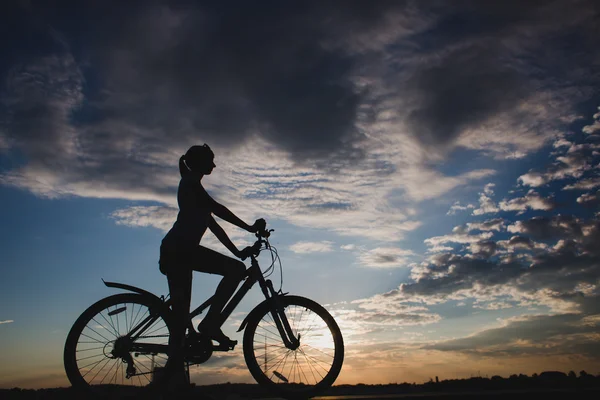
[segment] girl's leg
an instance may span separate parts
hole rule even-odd
[[[169,345],[173,345],[173,353],[169,355],[169,360],[173,365],[174,373],[172,382],[176,385],[187,385],[187,375],[185,372],[184,356],[185,352],[185,331],[187,326],[188,320],[191,297],[192,273],[192,269],[174,266],[173,271],[167,274],[170,296],[172,300],[172,310],[174,318],[174,325],[169,340]]]
[[[223,321],[219,321],[219,317],[221,312],[234,293],[241,280],[245,277],[246,265],[238,260],[234,259],[202,246],[198,246],[196,254],[197,263],[193,269],[200,272],[222,275],[223,277],[216,290],[215,295],[206,316],[202,322],[203,328],[211,328],[217,330]]]

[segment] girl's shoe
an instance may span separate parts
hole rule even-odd
[[[237,342],[237,341],[231,339],[223,333],[220,328],[215,328],[211,327],[209,323],[202,322],[198,326],[198,330],[201,335],[207,336],[211,339],[219,343],[219,347],[229,349],[233,349]]]

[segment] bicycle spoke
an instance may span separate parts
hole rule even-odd
[[[117,326],[117,330],[120,334],[119,319],[119,314],[116,315]],[[115,310],[112,311],[116,311],[118,309],[118,305],[115,305]]]
[[[323,367],[322,364],[323,364],[329,367],[331,364],[315,358],[309,355],[306,355],[306,356],[314,361],[315,361],[315,365],[320,367],[321,368],[326,372],[330,371],[328,369],[328,368]]]
[[[311,331],[313,326],[314,326],[315,322],[316,321],[314,321],[317,316],[316,314],[313,314],[312,319],[311,325],[309,325],[309,328],[302,332],[303,334],[303,336],[305,336]]]
[[[304,356],[306,360],[309,367],[309,369],[312,375],[315,382],[319,382],[318,381],[315,376],[313,371],[315,371],[315,369],[314,369],[306,356],[306,354],[301,349],[301,352]],[[322,381],[323,377],[323,376],[318,373],[320,372],[316,371],[319,375]]]
[[[307,344],[303,344],[303,346],[307,347],[311,347],[310,348],[323,354],[326,356],[333,358],[334,358],[334,355],[331,355],[324,352]]]
[[[263,372],[267,372],[271,369],[273,369],[273,371],[276,371],[281,364],[283,363],[282,371],[285,370],[285,366],[288,358],[289,356],[292,352],[290,351],[288,351],[282,359],[278,363],[273,366],[269,368],[265,371]]]
[[[104,356],[104,354],[96,354],[94,355],[78,359],[75,361],[80,361],[96,357],[100,356]]]
[[[133,329],[134,325],[135,327],[138,321],[138,317],[142,307],[141,304],[138,309],[138,311],[136,315],[133,319],[133,320],[130,331]],[[142,316],[142,320],[143,319],[146,313],[145,312]]]
[[[152,331],[150,332],[146,332],[148,333],[144,336],[149,336],[162,329],[166,329],[166,326],[161,326]]]
[[[260,334],[257,333],[257,336],[268,338],[278,342],[278,343],[282,342],[280,337],[273,337],[268,335]]]
[[[263,367],[269,364],[270,363],[271,364],[276,361],[282,359],[280,358],[284,357],[292,351],[290,350],[286,350],[288,351],[285,351],[275,355],[269,359],[269,358],[261,364],[258,365],[261,367]]]
[[[86,349],[76,350],[76,353],[88,351],[102,349],[105,347],[103,346],[101,347],[90,348]],[[79,342],[82,343],[84,342]]]
[[[96,362],[93,362],[82,367],[79,369],[84,369],[91,365],[94,365],[86,374],[90,372],[100,363],[105,359],[103,359]]]
[[[275,347],[285,349],[287,349],[287,347],[283,345],[273,344],[268,344],[265,346],[270,347]],[[254,340],[254,343],[259,343],[264,345],[264,342],[260,341],[258,341]]]
[[[84,336],[94,341],[95,342],[79,342],[82,343],[105,343],[101,341],[94,338],[83,333],[81,333],[81,336]]]
[[[102,313],[98,314],[110,325],[114,332],[116,337],[119,337],[118,332],[112,323],[106,319],[106,318]]]
[[[309,382],[308,378],[307,378],[303,368],[299,365],[301,364],[299,362],[298,364],[300,371],[304,377],[304,378],[307,384],[308,382],[309,384]]]
[[[105,340],[107,341],[105,342],[109,342],[112,341],[106,338],[102,335],[97,332],[93,329],[88,326],[86,326],[86,328],[92,331]],[[92,338],[88,336],[89,338],[93,340],[95,338]]]
[[[261,326],[261,330],[262,329],[272,334],[276,337],[280,336],[278,330],[277,333],[270,331],[272,330],[267,329],[263,326]],[[276,325],[275,328],[277,329]]]
[[[113,359],[107,358],[106,362],[103,365],[96,373],[94,376],[90,381],[91,382],[93,382],[98,374],[104,369],[104,367]]]

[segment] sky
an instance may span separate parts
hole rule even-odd
[[[247,222],[263,216],[275,231],[271,240],[282,258],[283,291],[315,299],[334,315],[344,335],[347,356],[336,384],[422,382],[436,376],[447,379],[571,370],[600,374],[600,115],[600,4],[594,0],[546,1],[225,1],[31,1],[4,1],[0,7],[0,365],[0,387],[34,388],[68,386],[62,363],[63,344],[74,320],[93,302],[119,291],[104,286],[101,279],[132,284],[165,296],[169,289],[157,265],[160,242],[177,216],[178,159],[191,145],[208,143],[215,153],[216,170],[202,182],[210,194]],[[192,380],[199,384],[252,381],[239,348],[192,369]],[[224,326],[224,331],[240,341],[239,322],[262,298],[255,287]],[[219,278],[196,273],[192,303],[198,305],[213,293]],[[253,243],[253,236],[224,222],[224,226],[239,248]],[[228,254],[210,232],[201,243]]]

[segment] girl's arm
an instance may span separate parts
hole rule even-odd
[[[243,221],[227,208],[211,198],[213,204],[212,207],[212,212],[220,218],[249,232],[254,232],[256,231],[254,227],[248,224]]]
[[[208,223],[208,227],[224,246],[232,252],[236,257],[241,258],[241,252],[237,248],[231,241],[224,230],[222,228],[215,220],[211,215]]]

